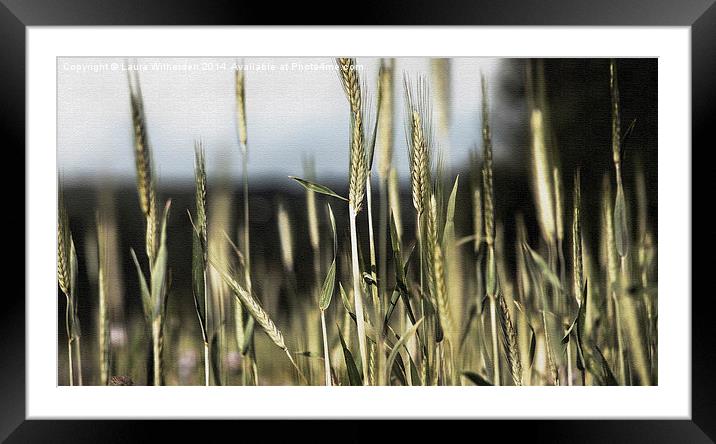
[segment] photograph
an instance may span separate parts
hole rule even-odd
[[[658,386],[658,148],[659,58],[330,57],[247,57],[56,57],[57,323],[42,334],[56,343],[56,386]]]

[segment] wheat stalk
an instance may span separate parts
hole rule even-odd
[[[643,383],[650,384],[650,375],[645,348],[645,341],[640,319],[640,312],[633,297],[629,294],[628,290],[631,286],[632,279],[628,258],[630,250],[630,240],[631,234],[627,217],[628,212],[622,178],[623,151],[620,118],[619,92],[616,60],[611,59],[609,64],[610,76],[612,144],[612,154],[615,170],[617,187],[614,208],[614,237],[616,250],[620,258],[620,287],[621,297],[617,300],[615,305],[620,309],[626,323],[626,337],[629,343],[629,356],[633,358],[636,373]],[[623,306],[619,307],[620,302]]]
[[[611,116],[612,153],[616,176],[616,182],[617,188],[614,207],[614,219],[615,241],[616,249],[621,259],[621,267],[623,282],[629,279],[626,260],[625,259],[629,252],[629,231],[626,213],[627,213],[623,183],[622,178],[622,157],[619,93],[616,61],[612,59],[609,66],[610,70]],[[622,286],[627,286],[630,282],[624,282]]]
[[[204,148],[200,142],[195,142],[195,200],[196,222],[193,226],[192,261],[192,278],[194,302],[202,334],[204,353],[204,382],[207,387],[210,383],[210,343],[208,329],[208,315],[209,299],[207,270],[208,258],[208,225],[206,209],[207,197],[207,183]],[[199,304],[203,301],[203,307]]]
[[[486,80],[483,74],[482,79],[482,122],[483,156],[482,180],[483,184],[483,206],[485,241],[487,247],[486,270],[486,291],[490,306],[491,331],[493,359],[493,384],[497,386],[501,383],[500,374],[499,355],[497,337],[497,303],[496,299],[497,289],[497,277],[495,251],[495,237],[493,175],[493,159],[491,133],[489,122],[489,111],[487,96],[487,87]]]
[[[146,224],[146,232],[145,241],[150,273],[151,291],[144,280],[143,274],[135,255],[134,259],[139,276],[143,283],[142,296],[145,313],[152,332],[153,371],[154,385],[162,385],[163,367],[162,353],[164,340],[163,329],[165,318],[167,285],[166,278],[167,261],[166,238],[166,222],[170,205],[170,200],[166,203],[162,219],[161,231],[158,239],[157,232],[159,222],[156,209],[156,187],[153,175],[153,160],[146,130],[146,122],[139,78],[130,71],[128,76],[132,117],[134,132],[134,148],[137,183],[140,205]]]
[[[361,275],[358,259],[356,216],[361,209],[365,191],[367,171],[366,155],[363,137],[363,130],[360,81],[356,67],[355,59],[347,58],[337,58],[341,82],[350,106],[351,116],[351,132],[349,178],[349,216],[351,239],[351,251],[352,277],[359,345],[361,357],[364,384],[368,384],[368,353],[366,343],[363,298],[360,281]]]
[[[578,367],[581,371],[582,377],[582,384],[584,385],[586,381],[582,350],[582,341],[583,337],[585,313],[588,308],[586,304],[586,294],[584,288],[584,262],[582,242],[581,213],[581,175],[578,169],[574,181],[574,202],[572,232],[572,237],[573,293],[579,308],[576,322],[577,358]],[[568,376],[568,384],[572,385],[572,378]],[[571,369],[571,359],[568,360],[568,369]],[[571,344],[567,343],[568,351],[571,351]]]
[[[425,214],[429,211],[430,197],[432,193],[432,186],[430,176],[432,136],[432,111],[429,101],[429,93],[427,85],[423,77],[413,80],[405,73],[404,80],[405,101],[406,109],[406,133],[411,181],[411,189],[413,205],[416,211],[416,234],[419,252],[419,264],[420,294],[425,295],[424,287],[425,263],[431,246],[427,245],[427,236],[425,222]],[[437,371],[430,372],[427,367],[435,368],[428,350],[423,361],[424,380],[427,385],[437,377]],[[429,325],[423,325],[424,331]]]
[[[243,237],[244,283],[250,294],[252,292],[251,261],[250,232],[249,191],[247,128],[246,109],[245,86],[245,75],[244,68],[237,65],[235,76],[236,112],[239,142],[241,152],[242,166],[243,212]],[[247,361],[250,360],[257,380],[258,380],[257,367],[255,360],[255,351],[253,347],[253,321],[250,320],[247,342],[250,346],[250,352]],[[235,311],[240,312],[241,308],[237,305]]]
[[[622,384],[626,384],[626,361],[624,347],[623,330],[619,305],[619,301],[617,296],[619,273],[618,255],[615,248],[613,211],[611,200],[611,190],[609,182],[606,177],[603,184],[602,213],[602,239],[606,265],[606,270],[607,290],[614,314],[614,321],[616,334],[617,364],[619,371],[619,380]]]
[[[77,314],[76,287],[77,267],[77,256],[69,225],[69,220],[65,206],[62,191],[58,195],[57,268],[58,283],[61,290],[65,295],[66,299],[65,322],[68,345],[68,367],[69,383],[72,387],[76,382],[82,386],[82,368],[79,347],[80,343],[79,320]],[[75,376],[73,354],[77,354],[77,362],[78,372]]]

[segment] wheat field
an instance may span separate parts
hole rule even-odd
[[[514,172],[504,165],[504,146],[492,134],[513,131],[494,117],[501,106],[498,80],[483,72],[473,86],[480,102],[473,144],[456,160],[450,136],[456,126],[455,103],[462,98],[451,93],[455,67],[452,59],[430,59],[428,73],[408,72],[394,59],[380,59],[376,72],[368,76],[357,58],[326,59],[335,69],[334,86],[324,94],[341,96],[345,113],[345,144],[334,148],[349,155],[341,178],[322,178],[316,171],[316,157],[308,144],[303,164],[289,164],[293,173],[271,182],[252,180],[252,154],[272,148],[253,144],[250,105],[265,100],[251,83],[253,73],[238,66],[232,71],[234,120],[213,124],[236,127],[237,181],[230,175],[212,175],[210,142],[199,138],[182,149],[194,152],[192,185],[163,184],[161,163],[155,163],[151,107],[139,72],[128,72],[125,87],[130,109],[134,179],[131,185],[77,187],[65,183],[59,171],[57,250],[58,308],[58,385],[404,385],[658,385],[658,335],[656,169],[646,161],[656,150],[644,136],[641,111],[625,105],[620,81],[638,75],[638,65],[617,59],[587,64],[586,74],[599,86],[579,93],[585,98],[602,90],[604,106],[588,107],[578,116],[567,113],[577,106],[557,99],[555,77],[541,60],[512,60],[518,78],[525,149]],[[560,122],[605,128],[600,149],[588,151],[563,141]],[[401,173],[397,158],[407,159],[408,169]]]

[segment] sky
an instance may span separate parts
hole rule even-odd
[[[58,58],[57,87],[58,126],[57,139],[58,169],[66,183],[109,179],[117,181],[134,179],[133,147],[127,69],[139,69],[150,144],[160,181],[192,180],[194,143],[201,139],[206,150],[207,170],[210,177],[219,174],[240,177],[240,153],[237,141],[234,74],[236,59],[222,58]],[[349,108],[331,58],[254,58],[243,60],[247,68],[245,80],[250,172],[252,181],[303,174],[303,158],[314,156],[317,179],[346,177],[348,167]],[[492,126],[497,160],[509,147],[502,135],[509,126],[519,124],[520,112],[502,108],[494,92],[500,73],[500,59],[458,58],[450,61],[450,99],[452,120],[448,139],[439,141],[449,152],[447,164],[454,167],[466,164],[468,153],[480,140],[480,72],[489,79],[492,119],[505,124]],[[412,76],[430,75],[430,61],[424,58],[398,58],[395,67],[395,164],[402,179],[408,176],[407,149],[404,132],[402,73]],[[379,63],[378,58],[358,58],[370,95],[375,98]]]

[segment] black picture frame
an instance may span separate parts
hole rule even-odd
[[[405,25],[687,26],[691,27],[692,111],[692,145],[702,144],[705,150],[713,149],[713,119],[716,103],[716,9],[712,0],[504,0],[493,2],[483,0],[433,1],[365,1],[350,14],[333,4],[315,4],[310,9],[302,2],[273,3],[265,2],[168,0],[154,1],[128,0],[101,2],[94,0],[56,1],[48,0],[0,0],[0,74],[2,138],[5,152],[24,153],[25,135],[25,84],[26,26],[191,25],[323,24],[330,21],[350,25],[380,24]],[[534,438],[537,432],[546,442],[650,442],[712,442],[716,437],[713,367],[716,355],[715,330],[709,311],[712,294],[701,293],[692,298],[692,407],[690,420],[540,420],[520,421],[508,427],[508,438]],[[162,430],[167,421],[25,420],[25,305],[19,290],[4,293],[0,313],[0,437],[8,442],[90,442],[145,441],[168,437]],[[372,430],[363,424],[336,421],[332,425],[342,430],[343,437],[357,441]],[[489,435],[505,435],[505,425],[497,421],[484,421],[477,425],[467,425],[483,434],[487,427]],[[316,437],[316,430],[293,424],[285,427],[272,427],[272,439],[281,430],[289,435],[306,433],[305,437]],[[203,428],[192,421],[171,421],[172,431],[186,436]],[[236,426],[224,421],[211,426],[212,434],[226,431],[236,434]],[[678,155],[691,156],[691,147],[665,147]],[[384,435],[405,433],[401,427],[385,427]],[[668,295],[688,301],[691,295]],[[29,238],[23,218],[21,230]],[[316,15],[319,10],[328,12],[328,16]]]

